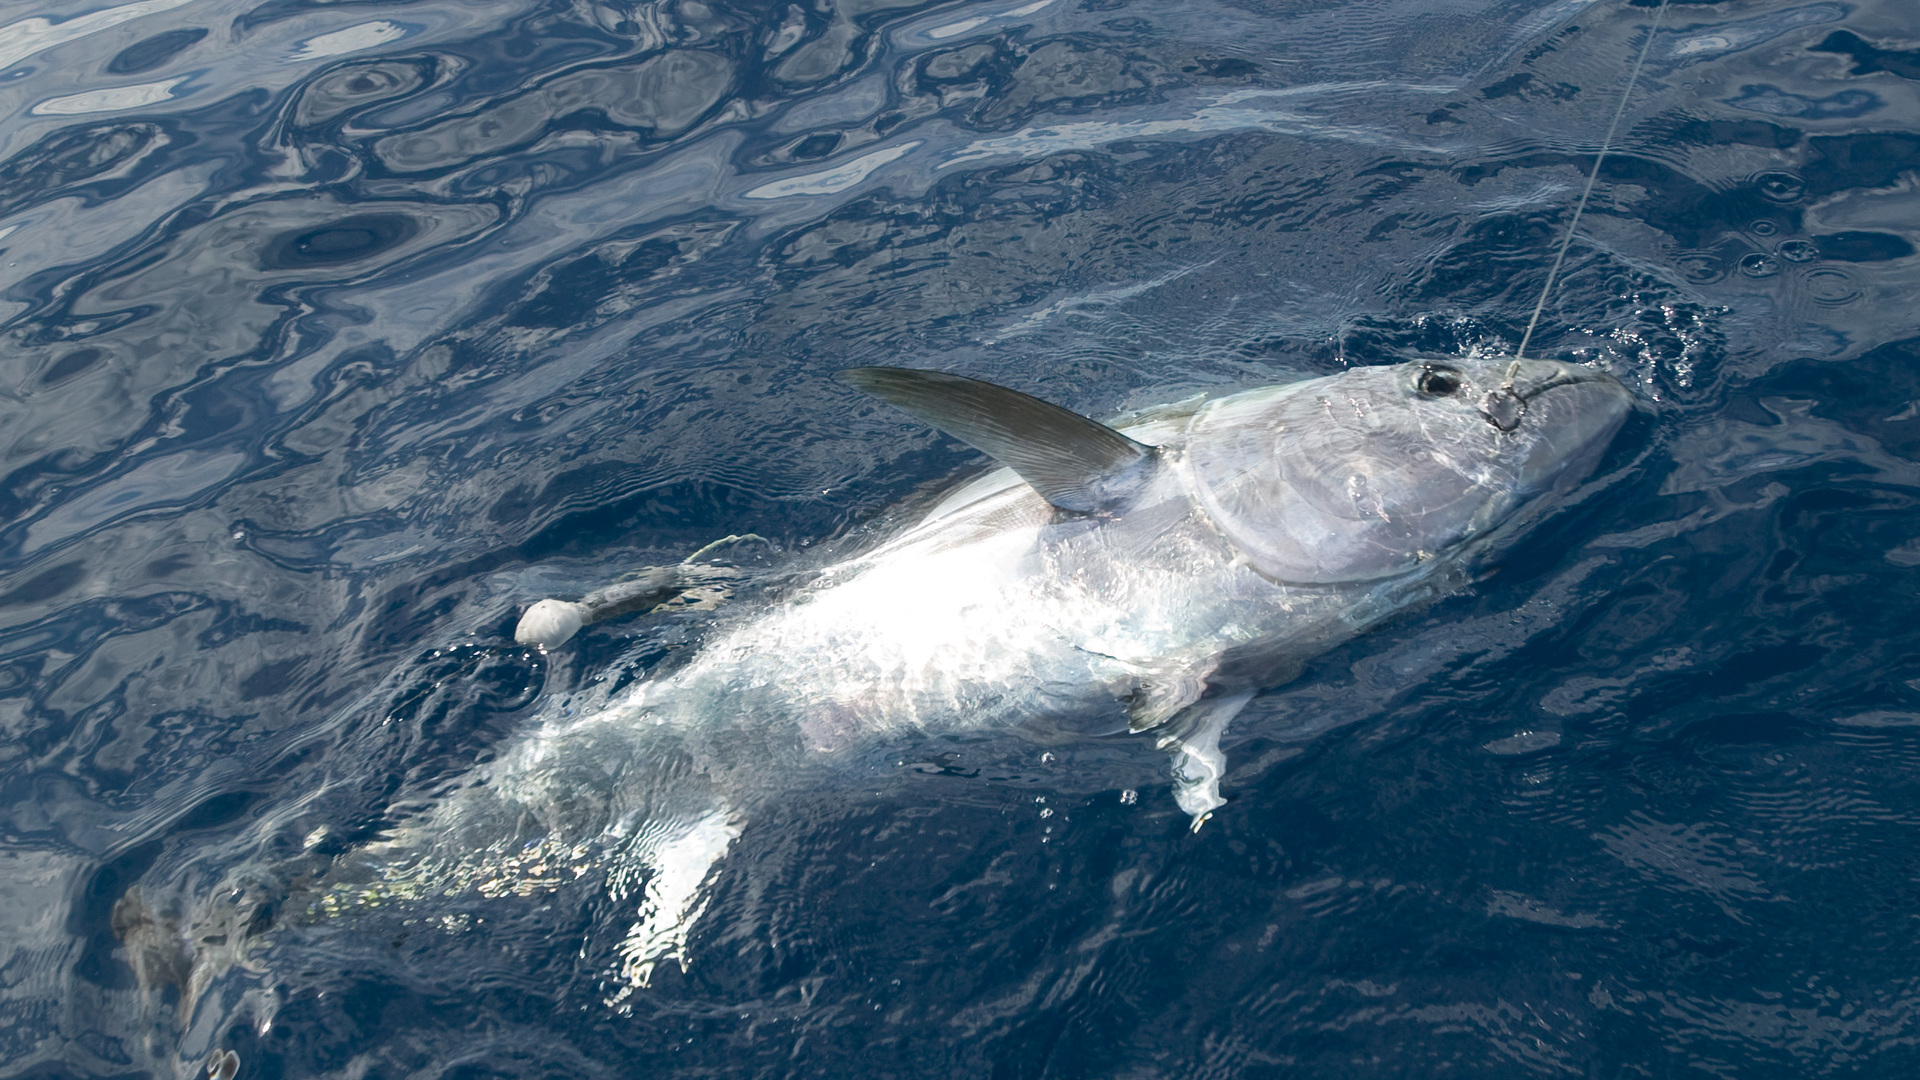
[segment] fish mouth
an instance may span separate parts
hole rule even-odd
[[[1523,400],[1529,400],[1555,388],[1586,383],[1618,383],[1611,376],[1593,369],[1571,365],[1558,365],[1558,369],[1542,379],[1526,385],[1515,384],[1512,392]]]
[[[1503,432],[1512,432],[1522,425],[1531,406],[1552,391],[1570,387],[1587,387],[1578,397],[1595,399],[1596,404],[1611,398],[1614,406],[1631,407],[1632,397],[1614,377],[1598,369],[1558,362],[1515,358],[1506,364],[1501,382],[1486,393],[1478,404],[1478,410],[1488,423]],[[1616,427],[1623,413],[1605,427]],[[1611,414],[1616,409],[1603,406],[1601,411]]]
[[[1600,369],[1552,361],[1512,360],[1495,369],[1505,376],[1479,403],[1480,414],[1506,438],[1516,439],[1517,476],[1525,490],[1540,491],[1573,483],[1591,471],[1635,407],[1635,397],[1615,377]]]

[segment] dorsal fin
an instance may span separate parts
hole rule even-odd
[[[837,379],[883,400],[986,453],[1014,471],[1052,505],[1069,511],[1093,512],[1104,508],[1134,489],[1155,457],[1155,450],[1093,420],[1022,393],[982,381],[940,372],[886,367],[864,367],[840,371]]]

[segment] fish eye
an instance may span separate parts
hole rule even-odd
[[[1428,367],[1416,379],[1415,388],[1424,397],[1445,397],[1454,395],[1464,386],[1465,380],[1458,371],[1440,367]]]

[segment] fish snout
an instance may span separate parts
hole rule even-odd
[[[1514,433],[1528,442],[1521,473],[1527,487],[1546,488],[1591,471],[1634,407],[1635,398],[1615,377],[1597,368],[1545,360],[1510,360],[1501,384],[1487,394],[1479,409],[1485,419],[1503,432]]]
[[[1585,366],[1545,360],[1509,359],[1498,362],[1498,380],[1486,380],[1491,384],[1476,404],[1477,411],[1486,422],[1503,433],[1512,433],[1528,421],[1529,407],[1555,392],[1571,387],[1588,388],[1572,395],[1562,394],[1554,400],[1553,412],[1562,413],[1571,408],[1582,412],[1595,411],[1603,417],[1612,415],[1622,405],[1632,407],[1632,397],[1619,382],[1606,372]]]

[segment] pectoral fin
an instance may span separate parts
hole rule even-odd
[[[1139,733],[1160,727],[1195,705],[1206,692],[1213,665],[1209,664],[1203,668],[1168,667],[1143,676],[1126,702],[1130,732]]]
[[[685,972],[688,968],[689,935],[711,902],[715,868],[742,832],[743,821],[723,806],[687,823],[672,823],[637,837],[629,856],[647,875],[638,915],[618,949],[621,958],[620,977],[624,984],[607,1003],[616,1006],[636,990],[648,987],[657,965],[672,960]],[[632,882],[632,867],[616,873],[612,891],[616,903],[625,899]]]
[[[1157,459],[1155,450],[1093,420],[1019,392],[982,381],[939,372],[884,367],[846,369],[837,375],[838,380],[875,396],[982,451],[1013,470],[1053,506],[1079,513],[1106,509],[1138,487]]]
[[[1252,690],[1233,694],[1201,699],[1168,721],[1168,732],[1157,740],[1156,745],[1172,755],[1175,800],[1181,809],[1192,817],[1192,829],[1197,832],[1215,809],[1226,804],[1219,791],[1219,782],[1225,771],[1226,763],[1218,742],[1231,721],[1253,696]]]

